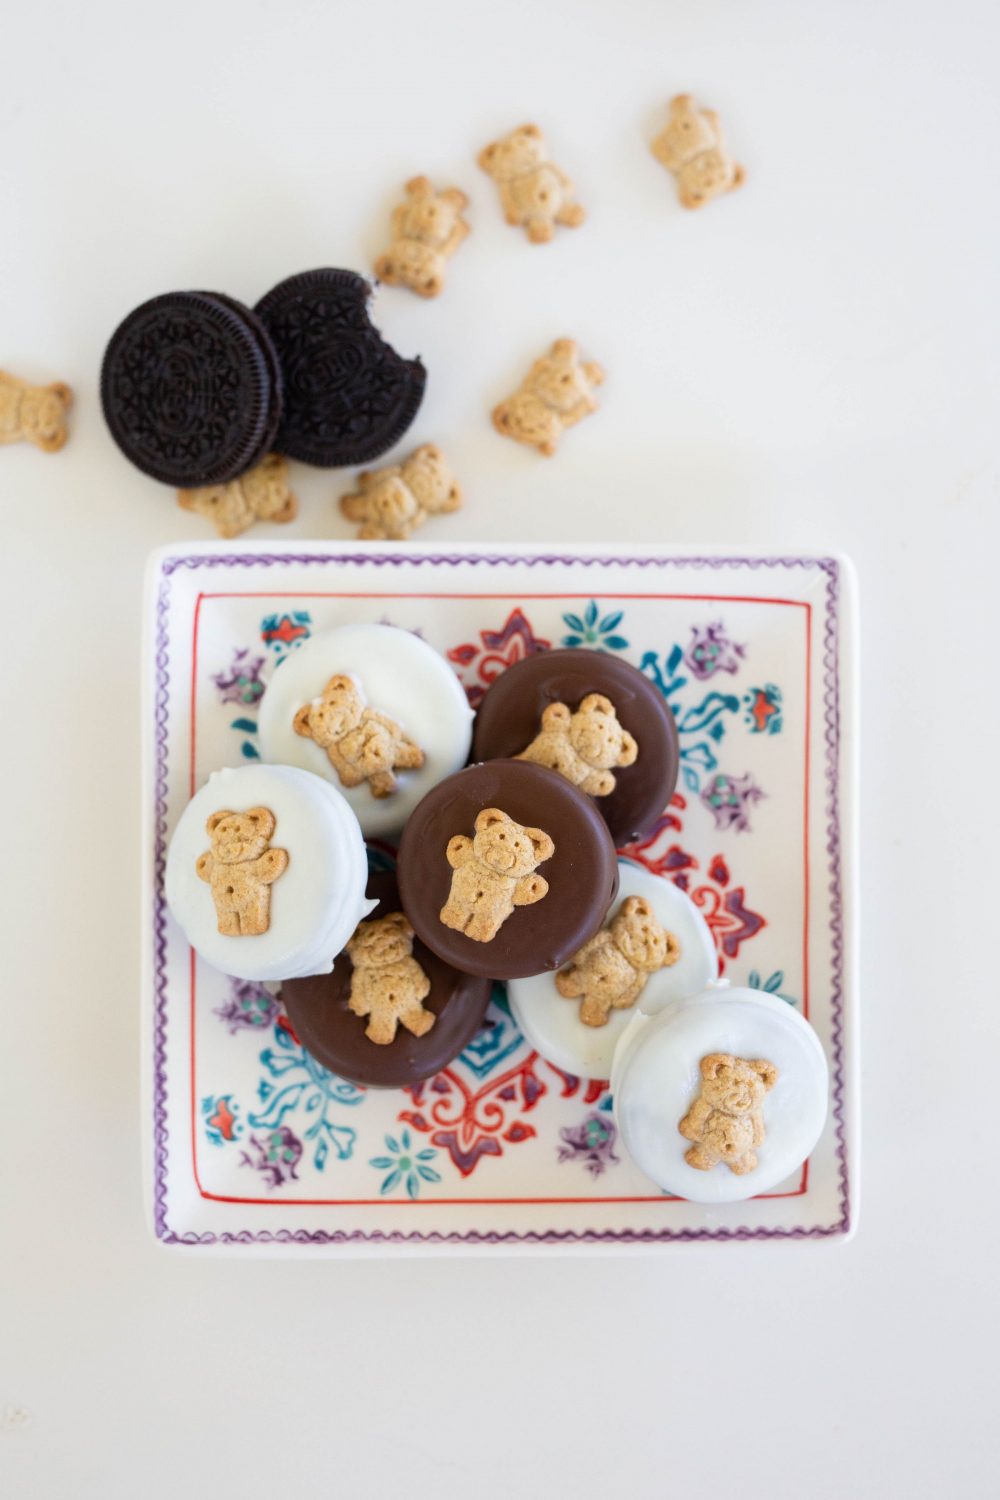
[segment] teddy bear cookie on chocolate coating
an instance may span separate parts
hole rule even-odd
[[[478,942],[491,942],[516,907],[530,905],[542,900],[548,892],[548,881],[536,874],[537,866],[551,858],[556,848],[550,836],[539,828],[522,826],[498,808],[485,808],[476,816],[474,838],[459,834],[450,839],[445,854],[453,872],[448,900],[440,913],[440,922]]]
[[[267,807],[254,807],[245,812],[218,810],[207,819],[206,830],[211,840],[211,848],[198,858],[195,869],[199,878],[210,884],[216,909],[219,934],[227,936],[259,935],[268,931],[270,921],[271,885],[283,875],[289,864],[288,851],[269,847],[277,824],[273,814]]]
[[[356,681],[346,674],[336,674],[329,679],[320,698],[299,708],[294,718],[294,729],[299,736],[312,739],[324,751],[344,787],[357,787],[367,781],[371,795],[379,799],[391,796],[397,789],[396,769],[419,769],[424,763],[423,751],[408,737],[394,720],[368,706]]]
[[[518,390],[509,398],[496,406],[492,414],[493,423],[501,434],[535,448],[547,457],[553,455],[563,431],[583,419],[598,407],[592,389],[603,382],[604,374],[600,364],[579,362],[577,342],[570,339],[560,339],[554,342],[549,353],[536,360]]]
[[[754,1148],[763,1144],[765,1136],[762,1108],[765,1095],[775,1086],[779,1072],[770,1061],[743,1059],[730,1054],[709,1054],[700,1061],[701,1093],[678,1126],[681,1136],[695,1143],[685,1154],[685,1161],[694,1168],[707,1171],[722,1161],[735,1175],[747,1174],[756,1168],[758,1159]]]
[[[557,224],[572,227],[578,227],[585,219],[585,209],[574,200],[572,181],[549,160],[541,130],[536,124],[526,124],[480,151],[477,164],[497,181],[506,220],[511,226],[525,226],[530,242],[543,243],[552,239]]]
[[[440,448],[433,444],[424,444],[413,452],[403,463],[358,474],[358,491],[340,497],[340,509],[348,520],[361,522],[359,540],[405,540],[431,515],[456,511],[462,504],[462,492]]]
[[[745,179],[745,169],[733,159],[726,149],[719,117],[715,111],[701,107],[690,94],[681,94],[670,100],[670,114],[667,125],[651,144],[652,153],[676,178],[680,205],[690,209],[701,207],[713,199],[742,185]]]
[[[374,267],[378,278],[390,285],[404,286],[426,298],[436,297],[443,288],[446,263],[470,232],[470,227],[461,215],[468,202],[466,194],[454,186],[437,193],[427,176],[418,176],[405,183],[406,201],[395,208],[392,217],[393,242],[388,252],[378,258]]]
[[[68,437],[66,416],[74,400],[69,385],[57,382],[44,386],[34,386],[0,370],[0,444],[28,441],[45,452],[55,452],[63,447]]]
[[[651,974],[676,963],[680,955],[680,946],[675,936],[662,927],[645,897],[629,896],[622,904],[612,921],[581,948],[570,964],[556,974],[554,983],[563,998],[580,999],[580,1020],[587,1026],[605,1026],[612,1009],[626,1009],[634,1005]]]
[[[298,501],[288,484],[288,468],[286,460],[278,454],[270,454],[244,474],[228,483],[178,491],[178,503],[182,508],[204,516],[212,522],[220,536],[227,539],[238,536],[259,520],[270,520],[280,523],[292,522],[298,512]]]
[[[357,1017],[369,1017],[365,1035],[377,1045],[390,1045],[395,1038],[398,1024],[402,1024],[413,1036],[422,1037],[435,1024],[435,1015],[422,1005],[432,990],[430,980],[412,954],[414,931],[403,912],[393,912],[381,918],[360,923],[346,950],[353,966],[348,1006]]]
[[[615,790],[616,781],[611,768],[629,766],[635,763],[638,753],[637,741],[619,724],[612,701],[600,694],[592,692],[584,698],[574,713],[562,702],[550,703],[543,711],[540,731],[524,751],[514,758],[532,761],[556,771],[590,796],[607,796]]]

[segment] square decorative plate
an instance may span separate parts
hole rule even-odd
[[[273,1255],[646,1247],[687,1240],[826,1239],[851,1232],[858,1196],[854,858],[856,625],[853,571],[843,557],[589,548],[456,547],[445,554],[417,546],[324,543],[283,551],[267,545],[175,547],[155,554],[149,569],[144,703],[146,936],[143,992],[147,1194],[155,1236],[166,1245]],[[658,685],[677,718],[682,750],[679,790],[651,833],[625,852],[688,890],[711,926],[725,978],[777,993],[815,1025],[830,1061],[831,1095],[828,1125],[809,1163],[773,1192],[744,1203],[708,1208],[663,1195],[629,1162],[616,1133],[606,1086],[565,1075],[527,1048],[497,986],[483,1031],[450,1067],[423,1087],[367,1092],[325,1071],[302,1049],[277,1000],[262,987],[229,979],[196,959],[165,908],[162,884],[166,843],[186,802],[212,770],[257,757],[256,708],[270,674],[314,631],[357,620],[388,622],[420,633],[450,660],[474,703],[497,674],[528,653],[560,645],[622,654]]]

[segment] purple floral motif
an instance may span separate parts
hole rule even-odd
[[[684,653],[684,661],[694,677],[705,681],[719,671],[735,674],[746,653],[746,647],[733,641],[727,635],[722,621],[716,621],[706,626],[692,626],[692,640]]]
[[[226,1022],[232,1035],[243,1029],[264,1030],[274,1023],[280,1011],[280,1002],[260,984],[232,978],[230,997],[223,1006],[215,1008],[214,1013]]]
[[[710,777],[701,792],[701,800],[713,815],[717,830],[750,831],[749,810],[766,795],[757,785],[749,774],[739,778],[718,772]]]
[[[267,658],[252,656],[248,647],[235,652],[229,668],[212,675],[212,680],[219,691],[221,703],[234,703],[251,708],[257,706],[266,686],[259,676]]]
[[[297,1180],[296,1167],[303,1153],[302,1143],[288,1126],[278,1126],[259,1136],[252,1134],[249,1138],[250,1150],[241,1152],[241,1165],[246,1165],[261,1173],[265,1178],[269,1187],[278,1187],[288,1180]]]
[[[606,1115],[592,1112],[577,1126],[560,1128],[560,1137],[563,1143],[558,1149],[557,1157],[560,1162],[573,1161],[581,1162],[594,1177],[601,1175],[610,1164],[617,1164],[620,1160],[613,1150],[617,1137],[617,1129],[612,1119]]]
[[[514,608],[499,631],[485,630],[479,632],[480,641],[465,643],[447,651],[448,659],[455,664],[472,708],[477,708],[491,683],[508,667],[528,656],[550,649],[551,642],[536,636],[528,619],[519,608]]]

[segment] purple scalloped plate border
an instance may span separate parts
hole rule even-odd
[[[839,647],[840,560],[835,557],[652,556],[479,553],[198,553],[164,558],[160,564],[155,623],[154,749],[155,753],[154,807],[155,811],[153,927],[154,947],[154,1105],[153,1220],[155,1235],[161,1244],[179,1246],[242,1245],[323,1245],[397,1243],[494,1245],[515,1244],[648,1244],[672,1242],[820,1239],[849,1235],[852,1228],[845,1117],[845,1067],[843,1025],[844,928],[839,775],[841,746]],[[330,564],[372,566],[585,566],[818,569],[826,576],[826,620],[823,649],[827,835],[830,877],[831,986],[833,1099],[841,1217],[831,1225],[787,1228],[495,1231],[439,1232],[359,1230],[275,1230],[174,1233],[166,1223],[167,1142],[165,1045],[166,1027],[166,908],[162,892],[166,852],[166,779],[169,655],[166,621],[170,576],[181,568],[290,565]]]

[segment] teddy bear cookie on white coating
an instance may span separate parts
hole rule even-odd
[[[471,739],[473,714],[455,671],[435,649],[413,632],[383,623],[358,623],[315,633],[274,669],[261,700],[258,719],[259,742],[263,759],[312,771],[336,787],[352,806],[367,837],[390,835],[402,828],[413,808],[431,787],[465,763]]]
[[[358,822],[343,796],[323,780],[294,767],[260,764],[215,772],[187,805],[169,842],[164,889],[170,911],[188,942],[206,962],[225,973],[246,980],[269,981],[330,972],[335,958],[374,903],[366,898],[367,858]]]
[[[670,101],[668,123],[651,144],[652,153],[676,179],[679,201],[684,208],[697,209],[723,194],[741,187],[745,180],[745,169],[733,159],[726,149],[718,114],[713,110],[701,107],[691,94],[680,94]]]
[[[485,147],[479,154],[478,163],[497,183],[506,220],[512,226],[523,226],[531,243],[544,243],[552,239],[556,226],[578,227],[586,217],[584,208],[575,199],[572,181],[549,160],[542,132],[536,124],[527,124]]]
[[[392,246],[375,263],[375,275],[388,285],[403,286],[426,298],[436,297],[443,290],[445,266],[471,230],[462,213],[469,203],[466,194],[454,186],[437,192],[427,176],[418,176],[405,183],[406,200],[394,209],[392,216]]]
[[[211,521],[220,537],[230,539],[242,534],[258,520],[269,520],[282,524],[290,522],[298,515],[298,502],[288,483],[288,464],[279,454],[270,454],[240,477],[223,484],[178,490],[177,494],[179,507],[203,516]]]
[[[825,1053],[816,1032],[792,1004],[763,990],[720,985],[676,1002],[650,1017],[638,1006],[617,1044],[611,1076],[615,1114],[623,1143],[633,1160],[663,1191],[700,1203],[733,1202],[767,1193],[787,1182],[790,1192],[795,1189],[802,1164],[818,1145],[828,1113],[829,1076]]]
[[[56,452],[64,446],[68,437],[67,414],[73,403],[73,394],[69,386],[61,382],[37,386],[0,370],[0,445],[23,441],[29,442],[45,452]]]
[[[349,520],[362,523],[358,535],[360,540],[406,540],[430,516],[457,511],[462,505],[462,492],[441,449],[433,444],[423,444],[401,463],[373,471],[362,471],[357,478],[358,490],[341,497],[339,503],[342,514]]]
[[[530,1045],[552,1064],[575,1076],[604,1080],[610,1076],[615,1048],[637,1009],[652,1014],[681,998],[701,992],[718,977],[718,960],[714,940],[702,914],[687,894],[672,882],[627,859],[618,861],[619,895],[600,930],[559,971],[508,981],[508,997],[514,1017]]]
[[[580,362],[577,344],[574,340],[564,338],[555,341],[548,353],[535,361],[516,393],[496,406],[492,413],[493,424],[501,434],[536,449],[545,456],[552,456],[564,431],[597,409],[598,403],[592,391],[605,380],[601,366],[593,362]]]

